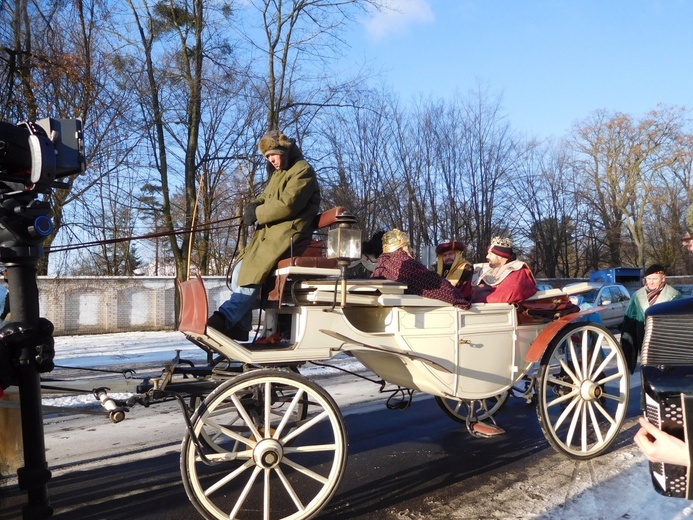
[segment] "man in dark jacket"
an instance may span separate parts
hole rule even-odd
[[[312,167],[304,158],[295,141],[277,130],[271,130],[259,142],[259,150],[268,162],[268,170],[271,176],[265,189],[244,211],[242,225],[256,224],[255,233],[236,265],[232,277],[232,295],[209,319],[207,325],[235,339],[243,341],[247,340],[252,321],[252,311],[257,301],[261,287],[283,253],[289,249],[292,240],[296,242],[309,238],[312,233],[314,221],[319,211],[321,197],[317,177]]]
[[[627,307],[621,327],[621,344],[631,375],[635,370],[638,356],[642,348],[645,326],[645,312],[652,305],[682,298],[680,292],[666,282],[666,275],[664,267],[658,264],[653,264],[644,271],[643,287],[634,292]]]

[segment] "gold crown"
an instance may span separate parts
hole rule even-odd
[[[410,241],[408,235],[398,229],[393,229],[385,233],[382,238],[383,248],[383,252],[390,253],[400,248],[409,250],[410,246]]]
[[[496,246],[507,248],[512,248],[513,243],[512,242],[511,238],[507,237],[508,238],[503,238],[499,236],[496,236],[492,238],[491,243],[491,247]]]

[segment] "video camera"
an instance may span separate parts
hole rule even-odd
[[[38,195],[48,193],[54,188],[66,188],[68,184],[60,181],[66,176],[83,172],[85,164],[83,149],[82,124],[81,119],[60,119],[47,118],[34,122],[22,122],[16,125],[0,121],[0,260],[5,261],[7,256],[12,259],[18,254],[7,249],[12,248],[40,245],[43,240],[53,232],[54,228],[50,215],[51,209],[48,200],[38,200]],[[36,250],[35,255],[42,254]]]
[[[84,172],[85,160],[83,150],[82,121],[78,119],[63,119],[45,118],[35,122],[22,122],[15,124],[0,121],[0,194],[19,190],[45,193],[54,187],[66,187],[66,184],[59,182],[63,177]]]

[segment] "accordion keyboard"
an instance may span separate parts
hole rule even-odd
[[[682,439],[684,423],[680,396],[665,397],[658,401],[646,392],[646,403],[645,414],[648,421],[660,428]],[[686,497],[687,483],[687,467],[661,463],[650,463],[650,470],[653,483],[658,493],[671,497]]]

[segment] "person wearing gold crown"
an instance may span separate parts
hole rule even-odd
[[[511,238],[494,237],[488,250],[487,257],[488,263],[481,265],[474,274],[472,281],[472,303],[518,303],[530,297],[536,293],[536,281],[527,264],[518,260],[513,250]]]
[[[460,290],[436,272],[430,270],[412,256],[410,241],[407,234],[397,229],[385,232],[382,238],[382,253],[378,258],[376,266],[371,276],[373,278],[383,278],[406,284],[408,288],[407,293],[440,300],[447,302],[461,309],[469,309],[471,303],[462,294]]]

